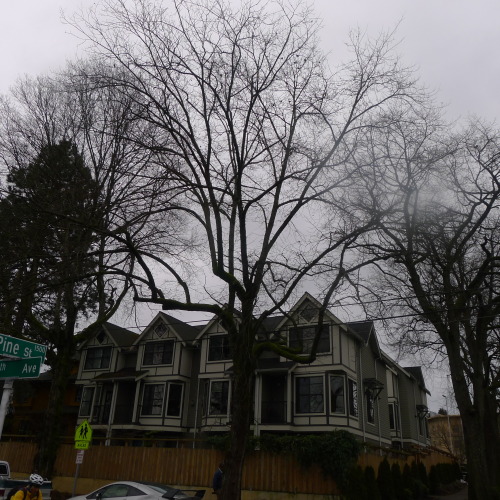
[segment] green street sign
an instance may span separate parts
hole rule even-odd
[[[0,334],[0,356],[4,356],[14,358],[19,358],[23,359],[30,358],[42,358],[42,362],[45,358],[47,346],[40,344],[9,336]]]
[[[5,360],[0,360],[0,379],[9,378],[38,378],[43,360],[40,356],[36,358]]]

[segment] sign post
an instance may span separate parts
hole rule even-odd
[[[36,378],[39,376],[41,367],[45,359],[47,346],[2,334],[0,334],[0,358],[13,358],[11,359],[0,359],[0,379],[5,379],[0,407],[0,439],[2,435],[5,418],[7,411],[13,388],[13,379],[22,378]]]
[[[76,487],[79,471],[80,465],[83,461],[85,450],[89,448],[90,443],[92,439],[92,434],[93,432],[91,427],[87,420],[84,420],[77,428],[75,432],[75,449],[77,449],[76,462],[76,469],[74,481],[73,486],[72,496],[75,496]]]

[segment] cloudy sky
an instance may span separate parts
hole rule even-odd
[[[416,66],[423,81],[431,88],[437,90],[440,101],[449,105],[452,118],[475,114],[492,121],[496,120],[499,109],[500,57],[500,2],[496,0],[347,0],[311,0],[311,4],[324,24],[322,38],[325,49],[331,54],[333,62],[345,56],[345,44],[349,30],[357,27],[374,36],[382,30],[391,30],[398,25],[397,38],[401,40],[399,50],[408,63]],[[55,69],[77,53],[79,46],[69,27],[61,23],[60,14],[62,8],[67,15],[96,2],[88,0],[18,0],[14,2],[3,1],[0,10],[0,50],[1,56],[0,93],[5,93],[19,75],[40,73]]]
[[[332,64],[346,57],[345,43],[350,30],[358,28],[373,36],[382,31],[392,30],[397,26],[396,38],[400,40],[399,51],[406,63],[416,67],[423,83],[436,91],[439,101],[448,105],[450,119],[463,118],[473,114],[490,121],[496,121],[500,110],[500,2],[495,0],[383,0],[311,0],[311,4],[324,25],[322,36],[324,48],[331,56]],[[61,9],[69,16],[81,8],[85,8],[100,0],[26,0],[4,1],[0,7],[0,93],[6,93],[19,76],[26,74],[34,75],[55,70],[81,51],[78,40],[71,34],[71,28],[61,23]],[[447,376],[438,371],[428,374],[432,396],[429,406],[435,411],[444,404],[444,395],[447,387]]]

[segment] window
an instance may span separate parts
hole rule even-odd
[[[357,417],[358,415],[357,383],[349,378],[348,384],[349,388],[349,414],[352,416]]]
[[[209,344],[208,361],[213,361],[226,360],[231,359],[231,356],[229,344],[229,337],[226,335],[215,335],[210,337],[209,338]]]
[[[331,413],[345,414],[345,399],[344,376],[333,376],[333,374],[330,378],[330,395]]]
[[[143,400],[141,414],[144,415],[152,415],[156,416],[162,414],[162,410],[164,391],[164,384],[149,384],[144,386]]]
[[[324,399],[323,376],[314,376],[312,377],[296,377],[296,413],[322,413],[324,410]]]
[[[80,405],[79,416],[90,417],[93,400],[95,389],[94,387],[84,387],[82,395]]]
[[[399,419],[398,408],[397,404],[393,403],[389,403],[389,426],[390,430],[398,430],[399,428]]]
[[[179,383],[170,383],[168,386],[168,396],[166,412],[167,416],[179,417],[181,414],[181,407],[182,401],[183,385]]]
[[[366,390],[367,413],[367,419],[368,423],[372,423],[373,424],[375,420],[374,403],[374,398],[372,392],[368,390],[367,392]]]
[[[76,386],[75,395],[75,402],[80,403],[82,399],[83,390],[83,386],[79,385],[81,386]]]
[[[86,353],[86,357],[85,361],[84,370],[99,369],[104,369],[109,368],[110,364],[111,354],[111,346],[106,347],[99,347],[89,348]]]
[[[228,411],[229,382],[230,381],[212,381],[210,388],[209,415],[227,415]]]
[[[143,361],[143,365],[167,365],[172,364],[173,360],[174,340],[166,340],[168,341],[147,342],[145,346]]]
[[[289,334],[289,343],[290,347],[300,350],[303,353],[311,353],[313,343],[316,333],[317,326],[306,326],[308,327],[291,328]],[[316,353],[326,353],[330,352],[330,342],[329,327],[325,324],[321,330],[320,336],[317,347]]]

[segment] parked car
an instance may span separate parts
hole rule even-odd
[[[177,500],[198,500],[204,496],[206,490],[181,490],[174,487],[156,483],[148,482],[140,482],[122,481],[109,484],[96,490],[90,494],[72,497],[70,500],[103,500],[107,499],[128,500],[158,500],[162,499]]]
[[[3,479],[10,479],[10,467],[9,462],[4,461],[0,461],[0,478]]]

